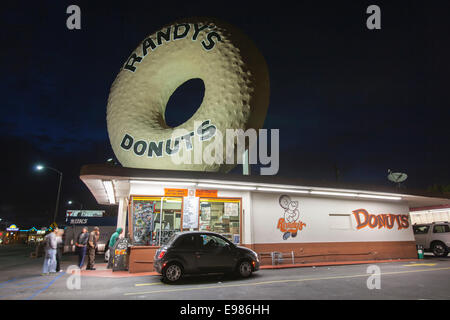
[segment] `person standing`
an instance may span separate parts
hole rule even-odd
[[[58,232],[58,228],[54,228],[50,233],[46,235],[44,239],[45,243],[45,254],[43,267],[43,271],[42,275],[49,275],[49,273],[55,273],[56,271],[56,251],[57,247],[56,232]]]
[[[62,272],[60,265],[61,260],[64,246],[64,239],[63,241],[64,230],[60,229],[56,234],[57,247],[56,252],[56,272]]]
[[[78,235],[77,240],[75,244],[77,248],[78,252],[78,265],[80,269],[83,267],[85,258],[87,251],[87,246],[89,235],[87,227],[83,227],[82,232]]]
[[[93,231],[89,234],[88,245],[88,261],[87,265],[86,270],[95,270],[94,266],[95,262],[95,255],[97,246],[97,242],[99,238],[100,233],[98,227],[94,227]]]
[[[123,229],[119,227],[112,235],[109,242],[108,246],[109,254],[109,258],[107,267],[108,269],[112,267],[114,255],[114,247],[116,243],[119,238],[119,236],[123,233]]]

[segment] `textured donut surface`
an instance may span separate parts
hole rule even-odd
[[[199,142],[204,150],[215,138],[201,140],[203,135],[213,126],[223,134],[224,156],[225,156],[225,137],[226,129],[259,129],[263,126],[269,102],[269,76],[265,60],[252,41],[236,28],[224,22],[209,18],[189,18],[167,25],[149,36],[134,50],[121,69],[111,87],[107,108],[107,122],[109,138],[115,155],[122,165],[126,167],[161,169],[208,171],[228,171],[231,165],[202,163],[180,164],[175,163],[170,159],[176,152],[192,152]],[[196,113],[184,123],[174,128],[167,126],[165,119],[165,108],[170,97],[175,90],[186,81],[198,78],[203,80],[205,88],[204,98]],[[173,135],[176,129],[181,129],[191,134],[176,141]]]

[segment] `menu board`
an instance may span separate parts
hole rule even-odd
[[[114,255],[113,258],[113,265],[112,270],[114,271],[118,271],[127,270],[128,268],[128,251],[127,253],[128,245],[128,240],[125,238],[119,238],[116,243],[110,252]]]
[[[199,198],[197,197],[184,197],[183,206],[183,229],[188,229],[192,228],[194,229],[198,228],[198,222],[199,202]]]

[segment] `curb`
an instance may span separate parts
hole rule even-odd
[[[268,265],[260,266],[260,269],[277,269],[294,268],[311,267],[334,266],[348,265],[367,264],[387,263],[398,262],[415,262],[422,261],[419,259],[392,259],[388,260],[373,260],[351,261],[344,261],[322,262],[312,263],[294,264],[272,265]]]

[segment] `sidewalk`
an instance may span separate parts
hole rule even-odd
[[[95,266],[96,270],[88,270],[82,269],[81,272],[81,276],[107,277],[115,278],[128,277],[152,276],[160,275],[156,272],[152,272],[134,273],[130,273],[127,271],[112,271],[112,269],[107,269],[107,263],[102,263],[100,264],[95,264]]]

